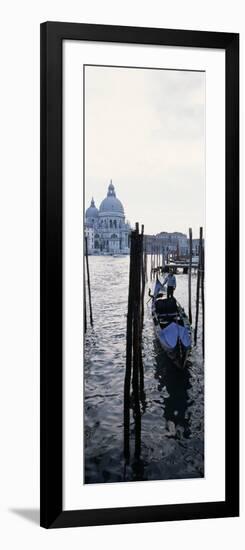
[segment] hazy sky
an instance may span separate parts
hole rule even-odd
[[[189,226],[193,228],[194,236],[198,236],[199,226],[204,225],[205,209],[204,203],[205,197],[205,73],[198,72],[103,67],[86,67],[85,72],[85,188],[86,208],[89,204],[93,195],[97,208],[106,195],[109,179],[113,181],[117,196],[123,203],[126,217],[133,226],[137,220],[145,225],[145,233],[152,234],[162,231],[181,231],[187,234]]]

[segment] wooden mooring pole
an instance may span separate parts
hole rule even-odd
[[[189,261],[188,280],[188,308],[189,320],[192,325],[192,308],[191,289],[191,285],[192,265],[192,230],[193,229],[189,228]]]
[[[133,308],[133,373],[132,382],[134,402],[135,422],[135,455],[138,459],[140,455],[140,443],[141,423],[139,391],[140,363],[140,351],[141,340],[140,336],[141,332],[141,303],[140,299],[141,273],[141,242],[139,232],[138,224],[136,224],[136,241],[134,269],[135,269],[135,282]]]
[[[128,304],[127,322],[126,341],[126,367],[124,385],[124,454],[126,461],[128,461],[130,454],[129,436],[130,420],[130,388],[131,384],[132,362],[132,353],[133,331],[133,295],[135,271],[133,263],[135,254],[135,231],[132,231],[131,236],[130,243],[130,256],[129,279]]]
[[[145,244],[144,246],[144,268],[145,278],[145,282],[149,281],[148,280],[148,268],[147,253],[147,249]]]
[[[89,265],[88,258],[88,238],[86,235],[85,240],[85,256],[86,260],[87,276],[87,280],[88,292],[89,300],[90,318],[90,323],[92,327],[93,325],[92,306],[91,294],[90,279]]]
[[[195,320],[194,339],[194,343],[196,346],[197,342],[198,320],[199,318],[199,310],[200,290],[201,271],[202,267],[202,247],[203,229],[204,228],[200,227],[199,239],[199,243],[198,264],[197,280],[196,295],[196,309]]]
[[[129,275],[129,285],[128,304],[127,327],[126,358],[126,368],[124,386],[124,454],[127,463],[130,455],[129,429],[130,425],[130,394],[131,380],[132,378],[133,401],[133,405],[135,424],[135,457],[139,458],[141,450],[141,412],[140,403],[144,398],[144,379],[142,355],[142,334],[144,309],[145,275],[145,259],[143,246],[144,240],[144,226],[139,234],[139,225],[136,223],[136,229],[131,234],[130,266]]]
[[[150,280],[152,280],[152,271],[153,257],[152,250],[153,252],[152,246],[152,242],[151,244],[151,248],[150,263]]]
[[[204,285],[205,265],[205,259],[204,246],[202,241],[202,257],[201,284],[201,290],[202,310],[202,345],[203,359],[205,355],[205,308],[204,289]]]
[[[145,268],[144,241],[144,225],[142,225],[141,231],[140,252],[140,262],[141,278],[140,291],[141,297],[140,295],[141,303],[141,332],[143,327],[144,313],[144,302],[145,282]]]
[[[140,272],[139,281],[140,306],[139,316],[140,320],[139,343],[138,342],[139,365],[139,383],[140,395],[141,399],[144,391],[144,374],[143,370],[142,347],[142,336],[144,317],[144,306],[145,284],[145,280],[144,257],[144,224],[141,227],[141,233],[139,236],[139,268]]]
[[[83,280],[84,292],[84,331],[86,334],[87,330],[87,320],[86,303],[86,293],[85,276],[85,268],[84,270],[84,276]]]

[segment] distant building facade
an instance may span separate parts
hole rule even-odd
[[[154,247],[158,247],[160,252],[166,255],[169,254],[176,254],[176,253],[180,256],[185,256],[188,252],[188,242],[187,235],[180,232],[175,232],[171,233],[165,232],[161,232],[155,235],[146,235],[146,242],[147,252],[150,253]]]
[[[129,254],[129,238],[131,230],[129,223],[125,222],[124,208],[121,202],[116,196],[115,188],[111,180],[109,185],[107,195],[100,205],[99,209],[97,209],[93,198],[92,198],[90,207],[85,211],[85,234],[88,238],[88,252],[91,254]]]

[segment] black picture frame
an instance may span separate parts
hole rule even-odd
[[[163,521],[239,516],[239,34],[211,32],[82,24],[57,22],[41,23],[41,501],[41,526],[48,528]],[[226,363],[225,367],[226,387],[226,416],[225,420],[226,452],[226,496],[223,502],[202,502],[183,504],[63,511],[62,506],[62,322],[62,40],[77,40],[103,42],[224,49],[226,69],[226,133],[225,137],[226,155],[226,276]],[[229,288],[232,280],[232,294]]]

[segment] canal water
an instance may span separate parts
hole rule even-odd
[[[139,458],[135,458],[134,451],[135,423],[131,412],[130,431],[131,450],[129,461],[126,465],[124,454],[123,398],[126,348],[126,324],[128,289],[129,257],[89,256],[94,325],[92,330],[89,326],[85,339],[84,384],[85,391],[84,402],[84,433],[85,483],[104,483],[130,481],[197,478],[204,476],[204,366],[202,357],[201,334],[201,324],[198,338],[197,347],[192,349],[187,368],[184,372],[178,371],[169,361],[156,340],[151,314],[151,303],[147,304],[148,298],[148,290],[151,286],[150,278],[146,286],[144,327],[143,334],[143,354],[145,401],[142,408],[141,427],[141,453]],[[177,274],[176,298],[188,312],[188,275]],[[193,319],[195,312],[196,275],[192,279],[193,309]]]

